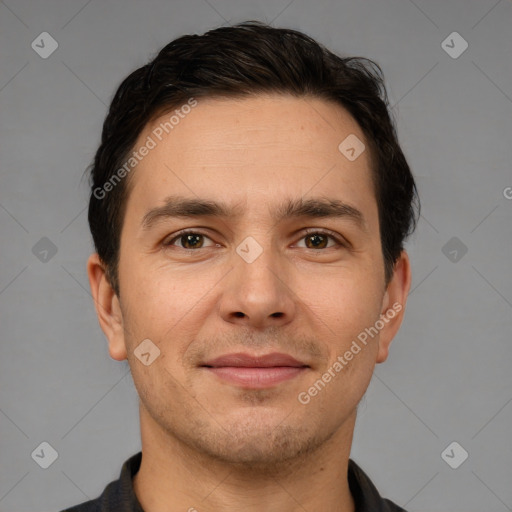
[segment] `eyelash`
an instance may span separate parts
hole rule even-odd
[[[336,235],[332,232],[327,230],[320,229],[308,228],[305,233],[300,239],[301,240],[305,238],[310,235],[317,234],[322,236],[326,236],[330,238],[335,241],[338,246],[343,247],[347,247],[347,243],[342,240]],[[201,231],[188,229],[181,231],[174,235],[172,239],[168,241],[164,241],[163,246],[168,247],[173,246],[175,241],[180,239],[184,236],[192,234],[195,235],[200,235],[207,238],[211,240],[209,236]],[[182,247],[176,246],[181,249],[192,252],[200,249],[204,249],[203,247],[196,249],[189,249]],[[317,251],[323,249],[312,249],[305,247],[311,250]],[[332,247],[326,247],[324,249],[334,248]]]

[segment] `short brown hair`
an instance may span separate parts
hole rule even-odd
[[[374,61],[361,57],[339,57],[300,31],[272,27],[256,21],[249,21],[232,26],[218,28],[201,35],[185,35],[167,44],[152,61],[136,70],[123,80],[116,92],[103,125],[102,139],[90,169],[91,190],[88,219],[95,246],[114,291],[119,295],[118,267],[121,232],[127,199],[127,179],[121,180],[106,193],[99,194],[128,158],[139,135],[146,124],[165,112],[186,103],[191,97],[240,97],[262,93],[280,93],[321,98],[337,103],[346,109],[361,127],[370,151],[375,192],[379,215],[380,232],[387,284],[393,273],[394,265],[402,250],[404,240],[415,228],[419,211],[419,201],[415,183],[408,164],[398,142],[394,122],[390,115],[382,70]]]

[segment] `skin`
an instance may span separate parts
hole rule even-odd
[[[365,141],[361,128],[343,108],[320,99],[269,95],[240,99],[203,99],[137,166],[130,178],[130,191],[121,236],[119,269],[120,297],[116,296],[106,277],[104,267],[96,253],[88,259],[88,274],[100,324],[107,338],[112,359],[128,360],[139,396],[143,459],[134,481],[135,493],[146,512],[182,511],[271,511],[288,512],[302,510],[355,511],[346,473],[358,405],[369,384],[375,365],[386,360],[391,342],[401,324],[411,280],[409,258],[404,251],[397,260],[391,281],[386,287],[376,200],[372,183],[368,150],[350,162],[337,148],[350,133]],[[264,389],[250,389],[223,381],[200,365],[209,359],[233,352],[260,354],[283,351],[310,366],[297,377]],[[162,205],[170,194],[219,201],[239,207],[239,216],[219,217],[161,218],[149,231],[140,225],[147,210]],[[365,217],[362,225],[347,217],[273,219],[269,212],[287,199],[334,198],[357,208]],[[397,302],[402,308],[306,406],[297,400],[299,393],[308,390],[350,347],[359,334],[378,320]],[[143,365],[133,352],[148,337],[161,352],[150,366]],[[248,264],[235,250],[250,235],[264,250],[256,260]],[[330,230],[345,246],[321,235],[319,247],[311,245],[307,230]],[[188,227],[206,236],[192,241],[192,248],[175,234]],[[146,127],[135,147],[139,147],[167,115]]]

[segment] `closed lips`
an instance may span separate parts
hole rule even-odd
[[[308,365],[298,360],[287,354],[279,353],[273,353],[260,356],[253,356],[249,354],[241,353],[234,353],[232,354],[224,355],[208,361],[201,366],[216,368],[221,367],[259,368],[280,367],[294,367],[298,368],[303,367],[308,367]]]

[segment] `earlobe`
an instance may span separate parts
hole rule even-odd
[[[100,326],[108,340],[110,356],[114,359],[120,361],[126,359],[127,355],[124,334],[122,312],[120,306],[119,300],[108,280],[105,270],[105,266],[96,252],[89,257],[87,264],[87,271],[92,294],[98,319]]]
[[[388,285],[384,295],[381,313],[381,317],[384,327],[380,332],[379,341],[379,347],[376,362],[381,363],[387,359],[391,342],[398,331],[403,320],[407,298],[411,283],[411,269],[407,252],[403,251],[395,263],[393,275]]]

